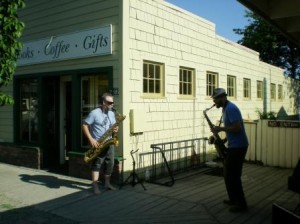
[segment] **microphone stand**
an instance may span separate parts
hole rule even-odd
[[[131,173],[130,174],[130,175],[120,187],[119,189],[120,189],[125,185],[129,183],[129,179],[131,179],[131,182],[130,182],[133,188],[138,182],[142,186],[144,190],[146,190],[145,186],[143,184],[140,180],[140,179],[137,174],[135,170],[135,160],[133,156],[133,154],[137,152],[140,149],[138,149],[134,151],[132,149],[130,153],[132,158],[133,164],[133,169]]]

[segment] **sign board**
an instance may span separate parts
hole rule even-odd
[[[108,25],[108,26],[81,31],[64,35],[54,36],[47,38],[30,42],[25,42],[21,53],[19,57],[17,62],[18,66],[56,61],[78,58],[89,57],[103,55],[107,55],[112,54],[112,25]]]
[[[268,127],[277,127],[292,128],[300,128],[300,122],[294,121],[268,121]]]

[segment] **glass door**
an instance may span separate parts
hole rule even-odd
[[[105,74],[99,74],[83,76],[82,78],[81,85],[82,92],[81,97],[81,120],[83,121],[90,111],[96,108],[100,105],[101,101],[101,98],[102,94],[109,91],[109,78],[108,74],[103,73]],[[86,138],[81,133],[81,146],[84,148],[88,148],[88,143]]]

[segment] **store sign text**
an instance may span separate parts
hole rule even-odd
[[[18,66],[48,62],[62,60],[95,56],[102,55],[107,55],[112,54],[112,28],[110,24],[109,26],[88,30],[83,31],[75,33],[58,36],[53,36],[49,38],[44,39],[25,43],[21,53],[18,59]]]
[[[300,122],[292,121],[268,121],[268,127],[276,127],[291,128],[300,128]]]

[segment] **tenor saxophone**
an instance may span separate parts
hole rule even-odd
[[[227,149],[224,143],[224,142],[218,134],[213,134],[213,136],[210,136],[209,141],[210,144],[214,144],[219,157],[222,158],[224,158],[226,154]],[[214,125],[213,124],[207,115],[207,111],[211,109],[215,106],[215,104],[211,106],[211,107],[204,110],[203,113],[211,129]]]
[[[89,148],[84,154],[84,162],[88,163],[94,159],[111,145],[113,144],[116,146],[120,145],[119,144],[119,141],[117,136],[114,135],[111,139],[110,137],[113,135],[113,131],[115,127],[119,126],[119,124],[127,117],[122,115],[115,110],[112,110],[115,112],[116,116],[116,123],[113,124],[101,137],[98,141],[99,144],[100,142],[100,147],[96,148]]]

